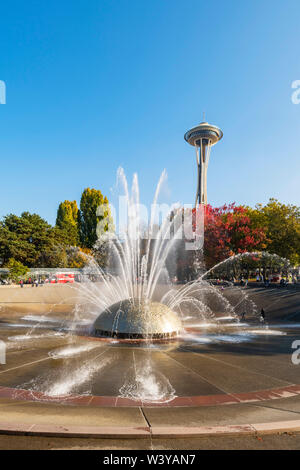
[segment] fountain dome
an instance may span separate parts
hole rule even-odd
[[[157,302],[141,300],[136,298],[131,298],[115,303],[101,313],[93,324],[92,335],[99,337],[111,337],[133,339],[162,339],[176,337],[182,329],[182,324],[177,314],[164,304]]]

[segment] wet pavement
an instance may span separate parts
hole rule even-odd
[[[72,318],[64,312],[36,313],[13,312],[4,308],[0,312],[0,339],[5,341],[7,346],[7,359],[5,365],[0,365],[0,411],[1,421],[23,422],[78,423],[118,426],[193,426],[275,422],[300,419],[300,364],[292,363],[293,343],[300,339],[300,292],[296,290],[281,289],[247,288],[247,295],[256,303],[259,312],[262,307],[266,310],[267,324],[260,323],[257,316],[249,316],[239,324],[229,318],[222,320],[222,328],[199,321],[193,317],[186,324],[186,333],[176,341],[168,343],[141,344],[129,344],[117,341],[110,343],[83,336],[78,336],[68,329]],[[229,287],[226,294],[238,302],[240,291]]]

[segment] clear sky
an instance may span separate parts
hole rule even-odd
[[[300,78],[300,0],[221,0],[213,2],[198,0],[80,0],[24,1],[11,0],[1,4],[0,29],[0,80],[5,81],[7,89],[6,104],[0,106],[0,144],[1,158],[0,217],[9,212],[20,213],[25,210],[36,212],[54,224],[59,201],[79,199],[82,190],[88,186],[98,188],[109,197],[120,164],[129,176],[138,171],[143,202],[149,204],[161,171],[166,168],[168,175],[167,202],[193,203],[196,186],[196,171],[194,151],[183,139],[184,132],[200,122],[204,111],[208,121],[221,127],[225,138],[213,149],[208,174],[208,200],[214,205],[232,202],[254,205],[274,197],[286,203],[300,204],[300,106],[291,103],[292,82]]]

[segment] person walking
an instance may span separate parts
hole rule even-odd
[[[24,281],[22,280],[20,280],[20,286],[22,289],[24,285]]]
[[[264,322],[265,322],[265,312],[263,308],[262,307],[260,315],[261,317],[261,321]]]
[[[243,312],[241,315],[241,320],[244,321],[245,319],[246,312]]]

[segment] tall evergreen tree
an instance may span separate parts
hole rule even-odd
[[[98,237],[97,234],[97,226],[102,217],[97,215],[98,208],[104,205],[104,199],[103,195],[100,190],[86,188],[83,192],[81,197],[80,206],[80,210],[78,214],[78,221],[80,238],[81,246],[88,248],[92,248],[96,242]]]
[[[60,204],[57,211],[56,226],[64,231],[68,240],[70,245],[77,246],[79,242],[78,221],[78,207],[76,201],[70,201],[66,200]]]

